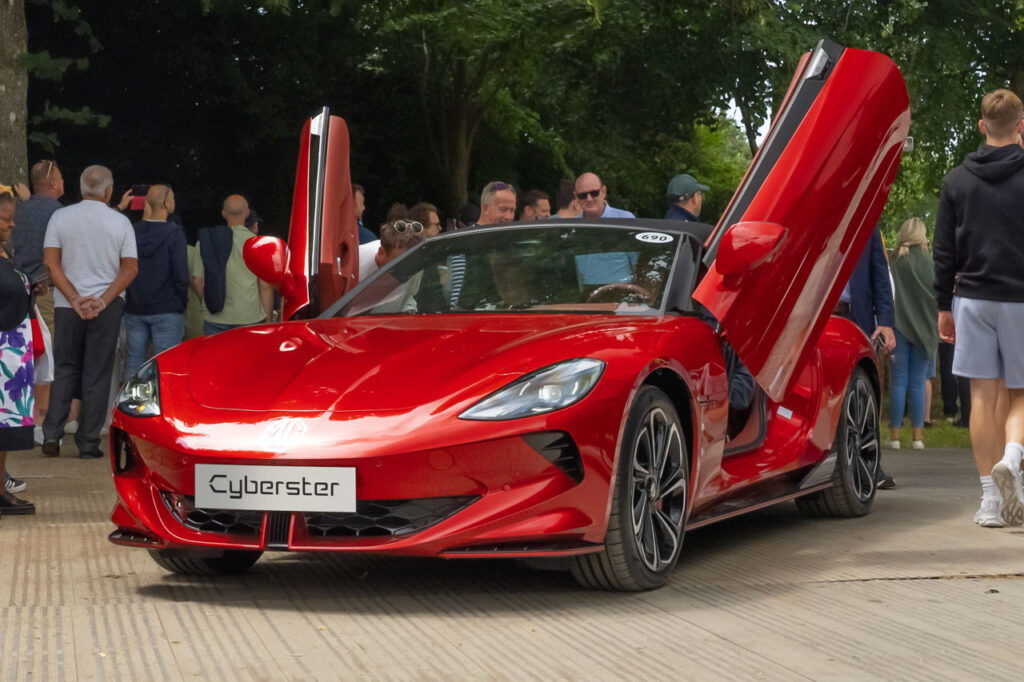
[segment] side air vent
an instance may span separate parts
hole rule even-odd
[[[548,431],[525,435],[521,438],[542,456],[560,469],[576,483],[580,483],[585,475],[579,451],[571,437],[568,433],[561,431]]]
[[[112,435],[114,456],[113,457],[114,465],[116,473],[121,474],[128,472],[135,468],[137,457],[134,447],[127,433],[122,430],[114,428]]]

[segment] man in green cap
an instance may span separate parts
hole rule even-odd
[[[692,176],[688,174],[680,174],[671,179],[667,187],[667,194],[669,206],[664,219],[699,222],[703,199],[703,192],[709,190],[708,186],[700,183]]]

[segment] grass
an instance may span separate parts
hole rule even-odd
[[[971,448],[968,429],[948,423],[942,413],[942,407],[941,400],[933,396],[930,419],[926,420],[931,422],[932,427],[923,429],[923,441],[926,448]],[[881,426],[881,436],[883,440],[889,440],[889,424],[890,404],[889,395],[887,391],[882,395]],[[913,430],[910,424],[909,417],[905,417],[900,434],[901,449],[907,449],[911,448]]]

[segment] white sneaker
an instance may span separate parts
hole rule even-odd
[[[999,490],[1003,500],[1001,516],[1007,525],[1016,526],[1024,525],[1024,490],[1022,490],[1022,478],[1020,469],[1012,467],[1006,463],[1001,461],[993,467],[992,474],[993,481]]]
[[[885,440],[884,443],[884,447],[889,449],[898,450],[900,449],[900,440]]]
[[[78,421],[68,421],[65,426],[64,432],[68,434],[73,434],[77,433],[78,427]]]
[[[912,449],[917,450],[922,450],[926,447],[925,446],[922,440],[914,440],[912,443]]]
[[[1001,500],[994,498],[983,498],[981,505],[974,517],[974,522],[982,527],[995,528],[1000,528],[1005,525],[1000,515],[1001,505]]]
[[[41,445],[45,442],[45,439],[41,425],[36,425],[34,428],[34,439],[36,444]]]

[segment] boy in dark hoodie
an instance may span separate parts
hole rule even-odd
[[[1024,124],[1024,106],[1017,94],[1001,88],[984,96],[979,128],[987,140],[944,178],[934,240],[935,290],[939,310],[938,327],[941,340],[956,344],[952,373],[970,378],[971,414],[969,431],[984,494],[974,521],[985,528],[1024,524],[1024,493],[1021,486],[1021,467],[1024,456],[1024,259],[1024,150],[1020,145]]]
[[[186,238],[182,227],[167,220],[169,214],[174,211],[174,192],[168,185],[153,185],[147,193],[143,219],[134,225],[139,261],[139,274],[127,289],[126,312],[124,318],[127,343],[127,376],[132,376],[146,360],[148,348],[151,342],[156,354],[181,343],[184,332],[184,317],[190,280],[188,267]]]

